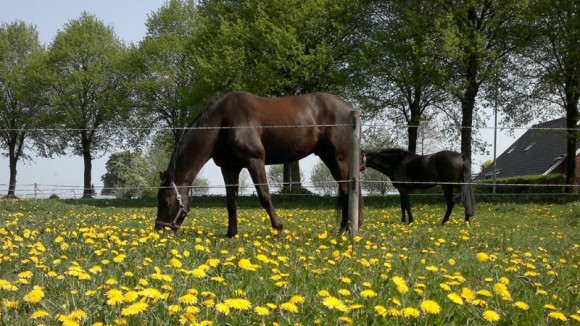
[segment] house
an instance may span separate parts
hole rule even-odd
[[[535,125],[518,139],[504,152],[496,159],[496,178],[504,178],[520,176],[541,175],[556,173],[566,174],[565,157],[566,159],[566,118],[561,118]],[[476,180],[487,179],[491,179],[493,175],[493,163],[474,178]],[[577,142],[576,159],[576,176],[580,176],[580,142]]]

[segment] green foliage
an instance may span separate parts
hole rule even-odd
[[[148,189],[148,185],[144,176],[147,174],[147,168],[145,160],[138,154],[127,151],[123,152],[113,153],[106,162],[106,173],[101,177],[104,187],[101,193],[103,195],[113,195],[117,198],[127,198],[140,197],[142,193]]]
[[[206,99],[200,101],[192,97],[194,91],[197,87],[194,80],[196,75],[193,67],[196,59],[193,52],[189,49],[195,27],[195,15],[196,9],[194,1],[171,0],[149,16],[146,24],[147,28],[147,34],[137,47],[132,49],[130,58],[131,62],[131,88],[134,92],[133,105],[140,110],[136,113],[143,117],[150,117],[170,129],[162,131],[172,134],[172,145],[176,144],[183,132],[182,128],[188,125],[202,108]]]
[[[202,2],[199,9],[193,49],[197,59],[196,71],[201,88],[198,90],[203,94],[217,94],[229,91],[242,89],[262,95],[291,95],[309,92],[337,89],[348,81],[343,73],[345,66],[344,61],[346,53],[350,50],[349,27],[358,8],[358,2],[333,0],[313,1],[279,0],[265,2],[256,0],[239,2],[210,1]]]

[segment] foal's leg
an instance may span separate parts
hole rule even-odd
[[[444,195],[447,206],[447,208],[446,212],[442,221],[442,225],[444,225],[449,219],[449,217],[455,204],[453,198],[453,186],[451,185],[444,185],[443,188]]]
[[[409,224],[413,222],[413,215],[412,217],[410,202],[409,193],[407,189],[398,189],[400,193],[401,206],[402,214],[402,222],[405,223],[405,213],[407,213],[409,218],[408,221]]]
[[[256,159],[251,159],[249,165],[248,170],[253,181],[261,204],[266,211],[270,218],[271,224],[273,228],[279,231],[283,230],[283,224],[282,224],[273,207],[269,190],[267,182],[267,178],[263,161]]]
[[[237,225],[237,208],[238,204],[237,200],[238,198],[239,180],[239,176],[241,169],[238,168],[234,169],[222,168],[222,173],[224,180],[226,188],[227,207],[228,215],[228,230],[226,236],[230,238],[235,236],[238,232]]]

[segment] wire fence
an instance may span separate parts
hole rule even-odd
[[[20,198],[48,198],[52,197],[65,198],[81,198],[87,189],[81,186],[75,185],[43,184],[36,183],[32,184],[16,184],[16,196]],[[291,128],[332,127],[350,127],[350,124],[326,124],[324,125],[287,125],[283,126],[275,125],[268,126],[200,127],[169,128],[165,127],[141,128],[122,128],[127,131],[140,131],[147,130],[162,131],[179,129],[185,130],[240,129],[272,128],[276,129]],[[510,183],[483,184],[478,182],[472,182],[473,187],[511,187],[553,189],[563,189],[559,192],[548,191],[550,195],[558,194],[563,195],[580,192],[580,185],[556,184],[532,184]],[[468,127],[457,126],[458,129],[465,128],[476,128],[480,130],[512,130],[556,131],[564,133],[570,130],[580,133],[580,128],[536,127]],[[204,189],[210,190],[212,194],[225,195],[226,184],[211,184],[204,187],[190,186],[190,193],[197,194],[204,193]],[[23,129],[0,129],[0,131],[54,132],[69,132],[94,131],[94,129],[69,129],[41,128]],[[131,187],[107,188],[108,193],[122,192],[131,189],[141,194],[146,193],[157,193],[158,187]],[[335,186],[337,182],[302,182],[302,186],[316,194],[318,188]],[[240,185],[240,194],[255,194],[255,184]],[[96,198],[110,198],[112,195],[101,195],[104,186],[97,186],[88,190],[94,193]],[[393,127],[389,124],[363,124],[362,128]],[[285,184],[277,183],[272,183],[268,185],[272,189],[281,189]],[[383,183],[386,181],[378,181],[362,180],[363,183]],[[0,184],[0,188],[8,190],[9,184]],[[433,184],[428,182],[407,182],[414,184]],[[443,183],[458,186],[464,185],[466,183]],[[118,131],[120,128],[110,129],[98,129],[105,131]],[[397,193],[391,185],[390,193]],[[412,126],[405,125],[396,127],[407,128]],[[538,191],[531,191],[534,195],[538,195]],[[500,195],[510,195],[505,192]],[[308,194],[293,194],[304,196]],[[519,193],[513,195],[525,195]],[[418,128],[422,126],[413,126]]]
[[[73,199],[82,198],[86,190],[94,194],[93,198],[115,198],[115,194],[126,198],[125,194],[133,194],[132,197],[141,197],[146,193],[150,198],[154,196],[161,187],[156,186],[142,187],[108,187],[98,186],[87,189],[81,186],[70,185],[36,184],[17,184],[16,197],[24,199],[44,199],[48,198]],[[477,189],[486,189],[482,191],[476,191],[476,195],[494,195],[491,191],[492,186],[499,188],[524,188],[522,192],[511,192],[507,193],[498,191],[497,196],[521,196],[530,195],[563,196],[576,195],[580,194],[580,184],[573,185],[541,183],[535,184],[513,183],[498,183],[494,185],[490,183],[472,182],[439,182],[435,185],[452,185],[458,187],[465,185],[470,185]],[[292,196],[304,196],[335,195],[338,191],[338,185],[336,181],[326,181],[322,182],[301,182],[301,186],[312,193],[289,193],[283,195]],[[206,195],[219,196],[225,196],[225,184],[214,184],[205,186],[186,186],[191,197]],[[365,184],[384,184],[388,190],[385,195],[397,195],[398,193],[390,181],[362,180],[363,188]],[[238,185],[240,195],[252,196],[256,195],[254,183]],[[433,182],[396,182],[400,185],[421,186],[429,186],[436,184]],[[268,183],[269,187],[273,193],[279,193],[279,189],[288,184],[280,183]],[[421,195],[440,195],[440,190],[435,190]],[[375,192],[363,191],[363,195],[380,195]],[[320,189],[329,189],[334,187],[335,191],[329,193]],[[7,189],[9,184],[0,184],[1,189]],[[105,188],[107,195],[102,194]],[[340,182],[350,182],[346,180]]]

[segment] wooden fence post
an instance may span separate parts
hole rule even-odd
[[[348,207],[349,211],[348,213],[349,221],[349,235],[351,240],[358,234],[359,218],[360,173],[360,166],[359,162],[360,158],[360,112],[355,110],[351,111],[351,122],[352,126],[350,138],[349,151],[350,157],[348,177],[349,182],[348,199]]]

